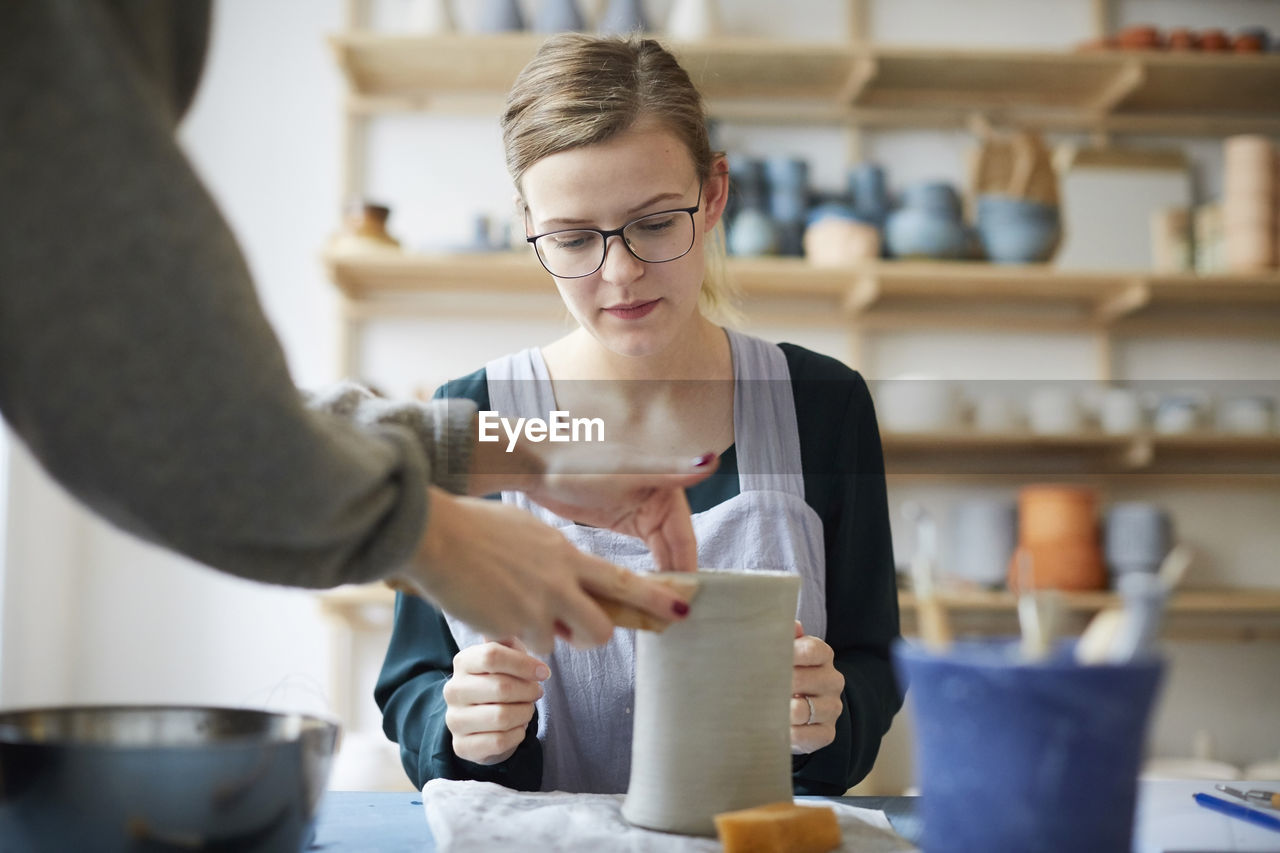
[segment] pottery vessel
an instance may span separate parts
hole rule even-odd
[[[715,835],[714,814],[792,799],[790,740],[790,700],[792,691],[794,623],[801,578],[789,573],[698,571],[699,588],[687,619],[660,632],[639,631],[636,636],[635,711],[630,783],[621,813],[631,824],[657,830],[692,835]]]
[[[888,214],[890,205],[885,173],[883,168],[873,163],[862,163],[850,168],[848,175],[848,189],[855,212],[859,218],[877,225],[882,225]]]
[[[632,33],[649,31],[650,27],[640,0],[610,0],[597,25],[598,33],[608,35],[624,35]]]
[[[954,382],[930,376],[905,375],[897,378],[877,381],[875,391],[875,398],[881,426],[885,430],[900,432],[943,432],[959,426],[961,411],[961,393]]]
[[[578,8],[576,0],[541,0],[533,21],[533,30],[540,33],[579,32],[584,30],[584,21]]]
[[[1058,206],[1008,196],[984,195],[978,199],[977,229],[986,256],[994,263],[1023,263],[1044,262],[1051,259],[1061,240],[1062,233]]]
[[[1074,391],[1067,387],[1052,385],[1036,387],[1032,392],[1028,402],[1028,422],[1032,432],[1045,435],[1060,435],[1071,434],[1081,431],[1083,424],[1083,415],[1080,404]]]
[[[1106,561],[1114,575],[1136,572],[1155,573],[1172,546],[1173,534],[1171,517],[1162,507],[1151,503],[1134,501],[1111,504],[1106,513],[1104,533]]]
[[[692,41],[713,38],[721,34],[722,26],[719,4],[719,0],[675,0],[667,21],[667,33],[671,38]]]
[[[951,508],[947,573],[964,581],[986,587],[998,587],[1004,584],[1008,562],[1016,547],[1017,533],[1017,507],[1012,499],[975,499],[960,500]]]
[[[726,235],[727,247],[730,254],[739,257],[753,257],[773,254],[777,251],[778,237],[775,225],[771,218],[761,210],[755,207],[744,207],[732,219]]]
[[[885,222],[884,240],[891,255],[900,258],[961,259],[967,254],[968,240],[960,214],[960,203],[954,189],[949,184],[933,182],[910,187],[903,193],[902,206],[888,216]]]
[[[1019,545],[1009,564],[1008,580],[1010,587],[1016,590],[1021,582],[1023,555],[1029,558],[1031,582],[1036,589],[1092,590],[1105,588],[1107,579],[1099,540],[1096,493],[1088,488],[1065,485],[1043,484],[1025,487],[1019,494]]]
[[[410,31],[425,34],[437,34],[453,32],[456,26],[449,0],[413,0],[407,11],[407,27]]]
[[[525,23],[521,8],[517,0],[484,0],[480,8],[480,13],[477,21],[477,25],[480,32],[493,33],[524,30]]]
[[[804,233],[804,254],[807,261],[814,266],[848,266],[875,259],[880,255],[880,234],[878,229],[853,217],[825,216],[811,221]]]
[[[1138,774],[1164,663],[1151,657],[1120,665],[1078,665],[1072,660],[1069,647],[1046,661],[1020,663],[1015,645],[1004,641],[959,641],[942,655],[900,640],[893,648],[893,661],[901,683],[911,685],[907,695],[915,728],[914,777],[920,781],[921,849],[933,853],[970,853],[1000,851],[1051,853],[1126,853],[1131,850]]]
[[[1219,404],[1216,414],[1216,426],[1222,432],[1239,435],[1266,435],[1273,431],[1275,400],[1264,396],[1245,396],[1226,399]]]

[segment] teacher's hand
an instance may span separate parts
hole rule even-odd
[[[453,659],[454,674],[442,689],[447,708],[445,722],[452,736],[454,752],[460,758],[480,765],[491,765],[507,760],[524,739],[538,699],[544,694],[540,682],[549,677],[550,671],[546,664],[529,654],[518,640],[511,639],[500,642],[488,642],[463,649]]]
[[[796,621],[795,628],[793,682],[793,694],[790,705],[792,754],[808,754],[832,743],[835,738],[835,725],[843,710],[842,694],[845,682],[843,675],[834,667],[834,650],[818,637],[804,635],[801,623]]]
[[[530,498],[558,515],[574,521],[640,538],[653,554],[658,571],[696,571],[698,558],[690,510],[683,490],[712,475],[720,461],[713,453],[692,459],[657,456],[617,445],[555,445],[520,442],[510,455],[490,444],[476,444],[470,488],[471,494],[487,494],[503,489],[523,490]]]
[[[387,581],[394,588],[422,596],[487,636],[516,637],[536,653],[549,653],[557,635],[579,648],[603,644],[612,636],[614,625],[593,597],[629,604],[666,622],[682,619],[689,612],[687,598],[677,590],[621,568],[601,558],[579,551],[563,534],[520,509],[490,500],[458,497],[431,486],[427,526],[412,563],[400,575]]]

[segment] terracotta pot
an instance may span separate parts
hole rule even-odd
[[[1130,49],[1158,49],[1163,47],[1163,39],[1158,29],[1151,26],[1133,26],[1120,31],[1117,36],[1117,40],[1121,48]]]
[[[1264,51],[1264,44],[1262,40],[1259,36],[1251,34],[1241,34],[1236,37],[1233,43],[1233,48],[1236,53],[1260,53]]]
[[[1195,50],[1200,48],[1200,40],[1198,35],[1194,32],[1186,28],[1178,28],[1170,31],[1167,41],[1167,48],[1175,50]]]
[[[1105,589],[1107,585],[1107,575],[1100,547],[1097,542],[1066,542],[1020,546],[1009,562],[1008,585],[1014,592],[1018,591],[1021,574],[1020,555],[1025,552],[1031,559],[1031,582],[1035,589],[1053,589],[1069,591],[1084,591]]]
[[[1034,485],[1022,489],[1019,496],[1019,542],[1024,545],[1075,543],[1090,543],[1096,545],[1098,541],[1097,508],[1096,492],[1088,488],[1063,485]]]
[[[1202,32],[1200,36],[1201,49],[1207,51],[1227,51],[1231,50],[1231,41],[1225,32],[1219,29],[1210,29]]]

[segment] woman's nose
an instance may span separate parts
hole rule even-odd
[[[643,273],[644,262],[634,256],[624,243],[621,235],[614,235],[607,239],[605,250],[605,257],[601,272],[604,280],[613,283],[628,283],[636,279]]]

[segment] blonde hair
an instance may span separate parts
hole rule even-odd
[[[643,120],[661,125],[682,141],[690,154],[700,182],[709,178],[717,153],[711,149],[702,97],[674,56],[654,39],[599,37],[569,32],[547,39],[518,76],[509,94],[501,122],[507,168],[523,198],[522,177],[534,163],[560,152],[607,141]],[[708,234],[705,246],[706,266],[698,303],[704,315],[721,321],[735,317],[736,294],[724,274],[724,230],[720,224]]]

